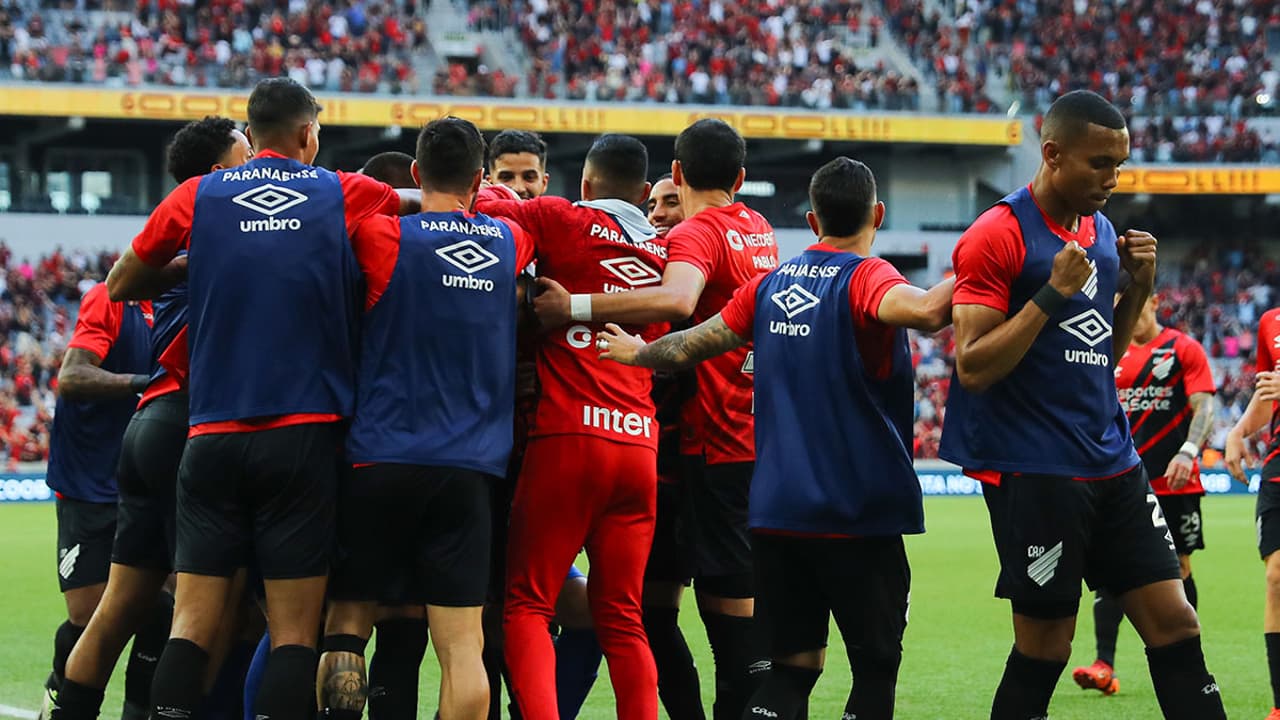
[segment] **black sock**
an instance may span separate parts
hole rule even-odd
[[[896,698],[896,683],[901,660],[900,646],[895,654],[875,657],[869,652],[853,652],[851,670],[853,682],[851,693],[845,707],[844,716],[870,720],[878,718],[893,718]]]
[[[368,672],[369,693],[368,700],[368,713],[370,720],[396,720],[415,717],[417,712],[420,667],[426,652],[428,641],[428,628],[426,619],[408,618],[392,618],[376,624],[376,641]]]
[[[163,592],[150,615],[134,636],[126,670],[124,708],[121,720],[144,720],[150,707],[151,691],[155,669],[168,638],[172,619],[173,607],[173,596]]]
[[[678,608],[647,607],[643,607],[643,623],[657,667],[659,696],[669,716],[678,720],[704,720],[705,716],[700,697],[700,684],[694,660],[678,624]]]
[[[228,652],[215,678],[213,686],[206,695],[201,710],[201,720],[241,720],[245,717],[244,706],[244,690],[248,670],[258,647],[258,640],[237,640]]]
[[[1271,632],[1264,635],[1271,687],[1273,695],[1273,707],[1280,708],[1280,632]]]
[[[1147,648],[1146,652],[1155,693],[1166,720],[1225,720],[1226,717],[1217,683],[1206,668],[1199,635],[1182,641],[1159,648]]]
[[[1183,581],[1185,594],[1189,602],[1193,608],[1198,610],[1198,593],[1193,576],[1189,574]]]
[[[54,639],[53,672],[45,687],[56,691],[61,684],[65,676],[66,663],[76,643],[85,630],[83,626],[73,625],[69,620],[62,623],[56,630]]]
[[[713,720],[737,720],[742,714],[751,695],[766,679],[770,661],[759,658],[753,620],[749,617],[740,617],[708,612],[701,612],[714,659],[715,697],[713,704]]]
[[[1096,596],[1093,608],[1093,613],[1095,624],[1095,631],[1097,659],[1101,660],[1114,667],[1119,627],[1124,617],[1122,609],[1117,599],[1108,593],[1099,591]]]
[[[104,690],[92,688],[64,679],[59,690],[57,701],[52,710],[51,720],[96,720],[100,712],[104,697]]]
[[[504,663],[503,656],[502,609],[501,605],[485,605],[482,616],[482,623],[484,634],[484,644],[482,652],[482,659],[488,678],[490,689],[490,703],[488,720],[502,720],[502,696]]]
[[[190,640],[175,638],[168,641],[155,669],[152,685],[151,716],[174,720],[184,720],[194,716],[202,701],[204,677],[209,660],[208,653]]]
[[[766,718],[781,720],[796,720],[805,707],[808,698],[821,673],[821,670],[797,667],[788,665],[773,664],[767,678],[749,699],[741,716],[742,720],[760,720]]]
[[[1029,658],[1012,648],[1004,673],[994,699],[990,720],[1041,720],[1047,716],[1048,707],[1057,681],[1067,663],[1062,662]]]
[[[275,648],[269,656],[255,703],[254,713],[259,720],[313,720],[316,714],[315,697],[315,685],[318,657],[314,648],[298,645],[286,645]]]

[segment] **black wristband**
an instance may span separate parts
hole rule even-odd
[[[131,391],[138,393],[144,392],[150,383],[150,376],[143,374],[134,374],[130,382]]]
[[[1032,300],[1045,314],[1051,317],[1063,308],[1068,303],[1068,298],[1064,296],[1050,285],[1046,284],[1033,296]]]

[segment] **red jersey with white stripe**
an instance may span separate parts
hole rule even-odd
[[[1280,371],[1280,308],[1275,308],[1265,313],[1260,320],[1257,338],[1257,372]],[[1272,403],[1271,420],[1269,424],[1270,438],[1266,459],[1268,461],[1280,454],[1280,403]],[[1275,478],[1277,482],[1280,478]]]
[[[493,187],[482,190],[476,206],[478,212],[514,220],[530,235],[536,248],[537,273],[557,281],[573,294],[623,292],[661,282],[668,249],[634,205],[616,199],[576,204],[560,197],[544,196],[525,201],[512,199],[506,190]],[[660,433],[651,396],[651,370],[600,362],[594,334],[604,328],[604,322],[575,322],[542,335],[536,351],[540,396],[529,433],[530,438],[557,435],[587,435],[656,449]],[[627,331],[651,341],[665,332],[665,325],[625,326]]]
[[[706,283],[691,320],[696,325],[716,315],[730,300],[736,290],[757,276],[766,274],[778,266],[778,254],[773,228],[763,216],[737,201],[729,206],[703,210],[674,227],[668,232],[669,262],[687,262],[703,273]],[[699,364],[696,369],[697,393],[682,415],[682,453],[704,455],[708,464],[747,462],[755,460],[751,349],[748,345]]]
[[[1215,387],[1205,352],[1200,344],[1182,332],[1171,328],[1163,328],[1156,337],[1144,344],[1132,344],[1117,363],[1115,373],[1120,402],[1127,415],[1136,448],[1146,468],[1153,489],[1157,495],[1186,494],[1204,494],[1198,463],[1194,463],[1190,481],[1180,490],[1171,490],[1164,475],[1169,463],[1187,440],[1193,413],[1190,397],[1196,393],[1214,393]]]

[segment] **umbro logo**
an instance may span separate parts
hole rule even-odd
[[[487,250],[475,241],[469,239],[435,250],[436,254],[455,267],[468,274],[473,274],[500,262],[500,258]]]
[[[771,299],[785,314],[788,320],[801,313],[818,306],[820,299],[798,284],[793,284],[786,289],[771,295]]]
[[[246,191],[232,198],[233,202],[260,214],[272,217],[283,211],[296,206],[309,200],[307,196],[292,189],[266,184]]]
[[[1088,263],[1091,269],[1091,273],[1081,291],[1090,299],[1095,299],[1098,288],[1098,273],[1096,261],[1090,259]]]
[[[662,276],[658,271],[652,268],[637,258],[631,257],[619,257],[600,261],[600,265],[614,275],[633,287],[648,285],[661,282]]]
[[[1112,335],[1112,327],[1094,307],[1086,311],[1078,314],[1058,324],[1061,328],[1090,347],[1094,347]]]

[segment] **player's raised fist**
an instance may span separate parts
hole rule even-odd
[[[1088,260],[1087,253],[1074,240],[1066,244],[1055,256],[1049,283],[1058,292],[1065,297],[1070,297],[1081,290],[1089,279],[1093,269]]]
[[[1130,229],[1117,238],[1117,247],[1122,266],[1132,277],[1135,282],[1147,287],[1152,287],[1154,283],[1158,240],[1148,232]]]

